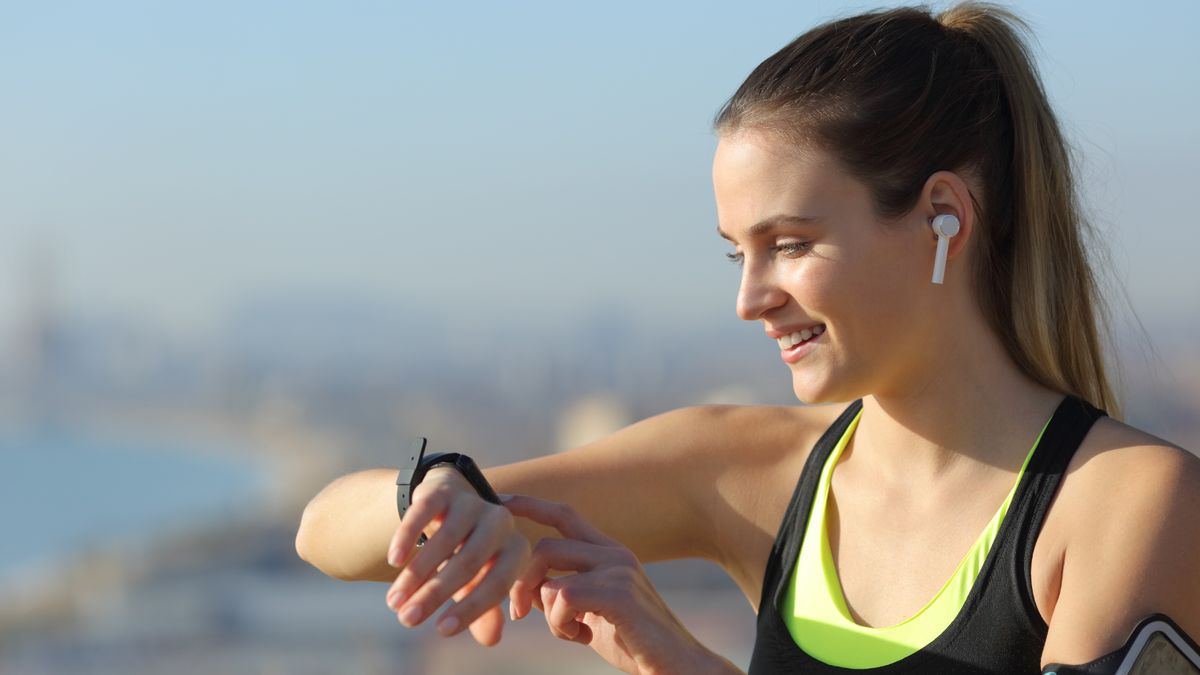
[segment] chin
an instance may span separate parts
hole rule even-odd
[[[818,383],[814,383],[807,378],[795,373],[793,375],[793,391],[797,399],[804,405],[818,405],[824,403],[833,402],[829,397],[827,389]]]
[[[850,402],[860,397],[853,392],[844,390],[844,387],[833,387],[834,378],[819,376],[813,373],[794,370],[792,374],[793,391],[797,399],[804,405],[817,405]]]

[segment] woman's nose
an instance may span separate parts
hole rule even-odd
[[[758,320],[765,312],[786,302],[786,295],[774,281],[771,277],[770,270],[752,267],[747,263],[743,270],[736,303],[736,310],[739,317],[744,320],[753,321]]]

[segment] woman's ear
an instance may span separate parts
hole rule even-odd
[[[967,184],[958,174],[948,171],[937,171],[930,176],[924,187],[917,208],[923,213],[927,227],[937,215],[948,214],[955,216],[959,224],[959,232],[949,239],[946,259],[953,259],[966,249],[967,244],[973,235],[975,220],[975,209],[971,194]],[[936,246],[938,237],[930,226],[927,235],[932,246]]]

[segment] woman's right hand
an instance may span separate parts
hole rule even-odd
[[[636,555],[622,544],[589,524],[569,505],[524,495],[513,495],[504,505],[516,515],[555,528],[563,538],[542,538],[534,548],[531,563],[510,591],[512,619],[521,619],[535,606],[542,610],[553,636],[587,645],[622,672],[634,674],[675,673],[742,673],[732,663],[704,647],[680,622],[650,582]],[[573,573],[550,579],[550,569]]]
[[[451,467],[434,467],[412,493],[412,505],[408,508],[389,545],[388,563],[402,569],[387,593],[387,605],[398,613],[399,622],[409,627],[419,625],[452,596],[456,602],[441,614],[437,623],[439,632],[445,636],[455,635],[468,625],[477,642],[488,647],[499,642],[504,620],[500,605],[530,559],[531,548],[527,539],[516,529],[513,515],[504,507],[483,500],[464,477]],[[419,535],[428,529],[436,529],[421,548],[415,547]]]

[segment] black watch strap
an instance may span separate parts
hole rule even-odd
[[[419,472],[416,483],[418,483],[431,468],[443,464],[452,464],[466,479],[483,499],[495,504],[502,503],[497,495],[471,457],[460,453],[450,452],[448,453],[437,453],[429,455],[420,463]]]

